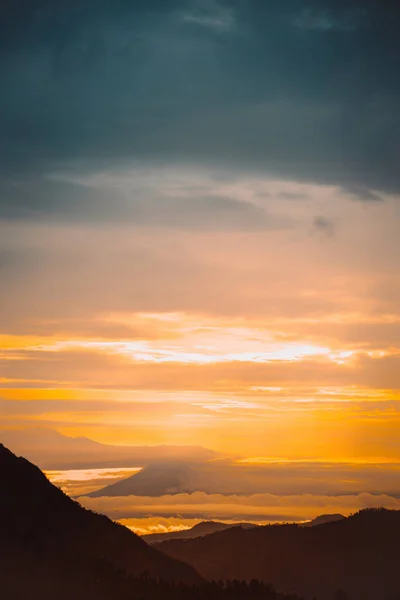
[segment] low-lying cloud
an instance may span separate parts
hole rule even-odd
[[[366,493],[351,495],[330,496],[306,494],[302,495],[278,496],[271,494],[258,494],[250,496],[222,496],[217,494],[209,495],[199,492],[191,495],[185,494],[177,496],[165,496],[157,498],[136,497],[122,498],[80,498],[80,502],[86,507],[106,514],[110,517],[131,526],[139,524],[141,519],[170,518],[237,521],[247,520],[261,523],[277,521],[300,521],[314,518],[322,513],[341,513],[347,515],[364,508],[383,507],[399,510],[400,502],[397,498],[384,494],[375,495]]]

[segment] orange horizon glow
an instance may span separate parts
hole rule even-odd
[[[170,197],[200,182],[216,197],[231,197],[269,211],[274,226],[270,229],[194,230],[109,225],[92,228],[80,225],[13,224],[3,230],[3,242],[12,246],[18,232],[32,251],[45,245],[50,255],[74,252],[69,243],[73,238],[86,261],[60,279],[51,261],[43,267],[42,278],[31,278],[22,285],[30,287],[23,319],[24,296],[18,294],[9,306],[9,324],[1,333],[1,428],[9,431],[42,426],[72,437],[84,436],[110,445],[198,445],[251,462],[256,457],[278,457],[282,460],[375,461],[396,461],[400,455],[398,436],[400,428],[400,317],[397,299],[398,263],[387,256],[396,252],[395,201],[390,196],[366,208],[349,199],[344,191],[335,187],[274,180],[244,178],[227,183],[212,180],[203,172],[171,170],[163,192]],[[152,176],[129,171],[88,176],[78,184],[99,188],[117,185],[129,189],[138,176],[153,185]],[[323,214],[339,225],[333,234],[309,229],[315,215]],[[150,256],[146,269],[128,256]],[[300,193],[302,202],[283,199]]]

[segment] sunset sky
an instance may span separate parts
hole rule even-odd
[[[89,499],[85,502],[122,519],[147,517],[146,525],[168,521],[166,526],[216,514],[227,517],[314,516],[328,507],[348,512],[372,501],[361,494],[386,494],[386,505],[398,506],[400,462],[400,140],[398,57],[399,12],[392,2],[225,0],[70,1],[67,6],[45,0],[6,2],[0,7],[1,93],[0,104],[0,386],[0,435],[39,427],[112,445],[185,445],[213,449],[229,466],[275,465],[286,487],[282,490],[270,473],[273,500],[251,485],[236,512],[234,495],[217,498],[218,488],[189,497],[163,496],[153,510],[134,497]],[[329,465],[329,476],[315,476],[319,464]],[[300,463],[303,483],[290,485]],[[250,502],[249,494],[265,495]]]

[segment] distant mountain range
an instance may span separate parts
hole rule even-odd
[[[0,431],[0,438],[3,444],[19,455],[24,456],[42,469],[86,469],[104,467],[139,467],[156,462],[161,465],[167,462],[190,462],[194,464],[212,459],[218,456],[216,452],[197,446],[116,446],[100,443],[84,437],[69,437],[47,428],[38,427],[24,430],[6,430]]]
[[[192,539],[208,535],[234,527],[238,527],[244,529],[249,529],[261,526],[253,523],[226,523],[215,521],[203,521],[188,529],[170,532],[149,534],[145,534],[141,536],[148,544],[158,544],[170,540],[183,539]],[[345,518],[342,514],[328,514],[326,515],[321,515],[310,521],[298,525],[305,527],[311,527],[341,520]]]
[[[184,560],[190,564],[206,579],[226,581],[235,578],[247,581],[257,579],[272,583],[277,590],[285,593],[296,592],[308,598],[315,596],[319,600],[332,600],[337,590],[342,588],[352,597],[367,600],[380,600],[400,597],[400,579],[399,575],[400,555],[400,511],[390,511],[382,509],[371,509],[362,511],[348,518],[340,518],[341,514],[327,517],[330,522],[322,522],[326,516],[315,520],[312,526],[305,527],[296,524],[263,526],[249,529],[229,528],[206,536],[183,540],[174,539],[157,544],[157,548],[174,558]]]
[[[330,496],[355,495],[362,493],[374,494],[377,490],[376,478],[380,472],[378,493],[392,495],[397,488],[400,472],[400,467],[386,464],[367,464],[363,465],[350,463],[337,464],[305,461],[283,461],[249,462],[244,458],[228,456],[199,446],[116,446],[100,443],[84,437],[68,437],[45,427],[29,427],[19,430],[0,430],[0,441],[18,455],[22,455],[45,471],[86,470],[114,468],[121,471],[121,478],[125,468],[133,469],[140,468],[140,472],[121,481],[118,476],[114,478],[95,476],[95,484],[74,489],[77,496],[90,493],[91,497],[122,496],[136,496],[157,497],[176,494],[190,494],[198,492],[228,496],[245,496],[257,494],[284,496],[309,494]],[[291,514],[275,510],[268,515],[269,519],[282,522],[291,520]],[[210,515],[205,513],[204,518],[230,519],[229,512]],[[299,520],[305,520],[306,513],[297,515]],[[262,513],[251,517],[262,519]],[[242,514],[241,519],[251,518]]]
[[[203,521],[188,529],[171,532],[141,535],[142,537],[148,544],[155,544],[169,540],[178,539],[190,539],[204,536],[233,527],[250,528],[258,526],[256,524],[246,523],[225,523],[214,521]]]

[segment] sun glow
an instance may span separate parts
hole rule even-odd
[[[4,347],[9,350],[8,357],[11,361],[24,358],[22,352],[51,352],[86,351],[120,356],[136,362],[151,363],[212,364],[216,363],[245,362],[260,363],[272,361],[296,361],[311,357],[325,357],[342,365],[353,356],[353,351],[324,346],[311,341],[282,341],[282,333],[273,328],[258,323],[221,323],[201,317],[189,316],[180,313],[150,314],[139,314],[126,317],[125,325],[129,324],[139,327],[144,338],[131,340],[87,339],[58,339],[10,338],[5,340]],[[120,322],[116,317],[104,316],[104,322]]]
[[[324,336],[312,329],[316,320],[304,319],[302,336],[289,328],[300,326],[299,320],[211,317],[201,314],[179,312],[139,313],[97,315],[91,327],[124,327],[125,336],[88,334],[84,336],[3,336],[1,353],[4,364],[26,366],[13,370],[14,377],[3,378],[4,426],[10,429],[24,411],[28,423],[40,423],[52,426],[69,435],[88,435],[100,441],[115,444],[160,444],[173,440],[180,444],[196,443],[223,451],[234,452],[239,437],[243,453],[254,456],[269,442],[274,455],[282,446],[291,457],[318,456],[351,456],[360,445],[359,453],[365,452],[361,431],[376,422],[386,431],[400,421],[397,409],[398,393],[386,378],[381,386],[376,367],[399,356],[396,347],[364,348],[359,344]],[[346,446],[340,449],[333,445],[333,433],[342,427],[348,427]],[[348,327],[345,316],[336,315],[336,322],[331,315],[317,325]],[[391,457],[397,452],[381,441],[370,454]]]

